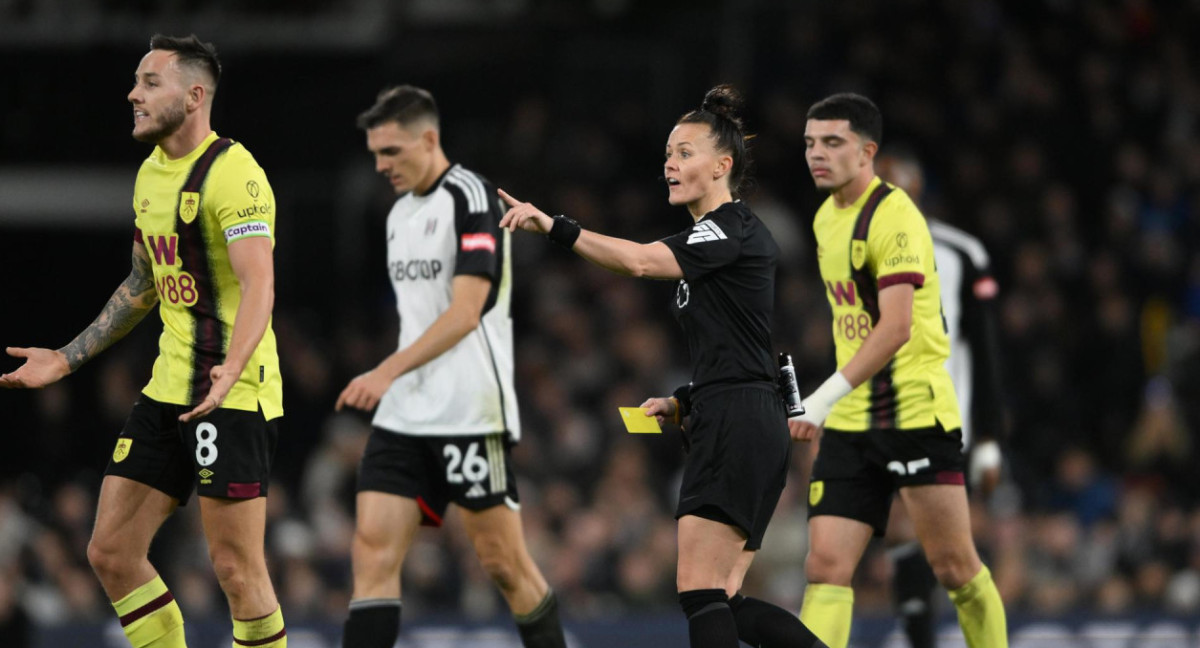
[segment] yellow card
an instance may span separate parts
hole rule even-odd
[[[633,433],[662,433],[657,420],[655,416],[646,416],[641,407],[619,407],[619,410],[628,432]]]

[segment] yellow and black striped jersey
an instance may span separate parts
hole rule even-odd
[[[211,386],[210,370],[224,361],[241,298],[240,286],[230,264],[227,246],[247,237],[274,237],[275,198],[263,170],[242,145],[211,133],[192,153],[172,161],[158,146],[142,164],[136,180],[133,203],[138,242],[143,244],[152,262],[163,328],[152,377],[142,392],[157,401],[193,406],[206,396]],[[249,411],[261,409],[268,420],[282,415],[282,388],[273,327],[269,325],[240,377],[221,407]]]
[[[959,429],[961,420],[953,385],[944,364],[950,349],[941,308],[939,285],[931,236],[925,219],[907,194],[875,178],[860,198],[850,206],[838,208],[830,196],[817,212],[813,227],[818,246],[819,267],[833,315],[833,329],[838,367],[845,366],[858,350],[878,319],[878,292],[889,286],[907,282],[915,286],[910,339],[882,370],[837,402],[825,423],[826,427],[847,431],[864,431],[868,429],[906,429],[932,427],[939,421],[945,430]]]

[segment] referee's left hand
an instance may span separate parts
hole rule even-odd
[[[547,234],[553,226],[553,219],[530,203],[523,203],[501,189],[496,189],[499,195],[510,207],[498,225],[502,228],[506,228],[510,231],[520,228],[534,233]]]
[[[640,405],[647,417],[651,416],[655,417],[660,426],[666,422],[674,422],[675,418],[675,406],[670,398],[662,397],[653,397],[648,399]]]
[[[393,381],[377,369],[362,374],[350,381],[346,388],[341,392],[335,405],[335,411],[341,411],[346,406],[369,412],[375,408]]]
[[[184,414],[179,417],[180,422],[186,422],[206,416],[220,406],[239,377],[240,373],[228,370],[224,365],[217,365],[211,370],[210,375],[212,385],[208,394],[200,404],[191,411]]]

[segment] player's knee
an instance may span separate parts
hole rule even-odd
[[[121,552],[118,545],[103,542],[93,537],[89,542],[86,552],[89,564],[102,582],[111,577],[120,573],[123,567],[132,564],[131,560]]]
[[[927,557],[931,567],[939,583],[948,590],[952,590],[960,588],[972,579],[980,569],[981,563],[973,551],[960,551],[947,550],[931,552]]]
[[[805,564],[806,576],[809,582],[845,586],[849,586],[853,575],[855,565],[841,555],[834,549],[812,547],[808,555]]]
[[[382,533],[376,533],[368,529],[356,529],[352,544],[352,557],[355,565],[362,569],[389,573],[394,570],[399,570],[403,557],[403,550],[394,539]]]
[[[248,588],[260,571],[258,562],[239,548],[226,545],[218,545],[210,548],[210,557],[214,572],[221,587],[228,597],[237,598],[246,592]]]

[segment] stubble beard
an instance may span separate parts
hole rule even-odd
[[[186,118],[186,111],[181,101],[163,109],[161,115],[155,118],[154,128],[140,133],[135,130],[133,136],[136,140],[147,143],[158,144],[179,130]]]

